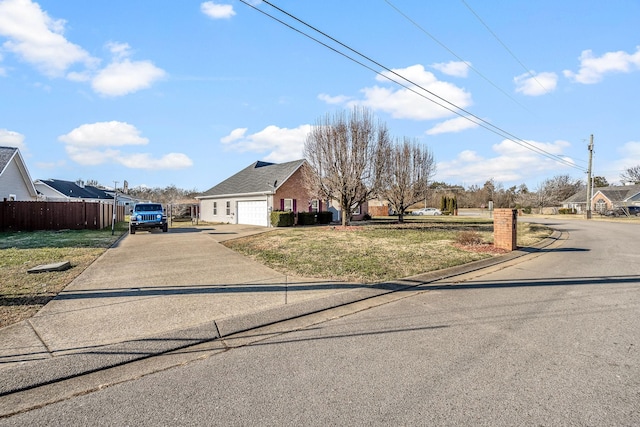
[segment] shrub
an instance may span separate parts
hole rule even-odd
[[[312,225],[316,223],[316,213],[314,212],[298,212],[298,219],[297,224],[300,225]]]
[[[271,225],[275,227],[286,227],[294,225],[294,212],[272,211],[270,217],[271,221]]]
[[[367,213],[365,213],[363,217],[364,222],[365,221],[368,221],[372,219],[370,215]]]
[[[317,212],[317,216],[316,214],[318,224],[330,224],[333,218],[333,214],[331,212],[327,211],[322,211],[324,212]]]
[[[559,210],[559,214],[576,214],[576,213],[575,209],[571,208],[560,208]]]
[[[456,239],[456,243],[467,246],[470,245],[478,245],[482,243],[482,239],[479,233],[475,231],[471,231],[467,230],[468,231],[461,231],[457,233]]]

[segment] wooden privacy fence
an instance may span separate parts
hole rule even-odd
[[[0,202],[0,231],[25,231],[75,229],[92,229],[96,230],[111,226],[113,217],[113,204],[94,202],[11,201]],[[116,206],[116,221],[124,221],[124,206]]]

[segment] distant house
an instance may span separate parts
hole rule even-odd
[[[608,210],[618,207],[636,206],[640,206],[640,185],[632,185],[628,186],[616,186],[600,187],[593,189],[593,196],[591,199],[591,208],[593,212],[604,213]],[[563,207],[575,209],[577,213],[583,213],[586,207],[586,189],[584,188],[563,202]]]
[[[106,202],[113,202],[115,192],[112,190],[104,189],[89,185],[85,185],[83,181],[70,181],[54,179],[48,179],[44,180],[36,180],[34,184],[42,199],[48,201],[67,201]],[[117,200],[117,205],[128,205],[136,202],[137,200],[119,192],[118,191]]]
[[[32,182],[28,171],[18,148],[0,146],[0,200],[11,201],[34,201],[38,199],[38,194]]]
[[[98,202],[113,201],[113,196],[103,189],[92,186],[86,185],[81,181],[76,182],[54,179],[47,179],[45,180],[36,180],[34,184],[38,191],[46,201],[77,201]]]
[[[619,207],[636,206],[640,206],[640,185],[631,185],[629,186],[615,186],[596,188],[591,201],[592,205],[592,210],[599,213],[603,213],[611,209]]]

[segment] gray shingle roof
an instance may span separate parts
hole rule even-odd
[[[73,198],[88,199],[98,199],[111,200],[114,198],[104,190],[98,188],[93,186],[88,186],[80,187],[76,182],[52,179],[39,181],[54,189],[65,196]]]
[[[610,200],[613,202],[618,202],[625,201],[630,198],[640,193],[640,185],[630,185],[628,186],[615,186],[600,188],[595,188],[594,194],[599,191]]]
[[[14,147],[8,147],[0,146],[0,174],[5,169],[7,165],[14,155],[15,153],[18,149]]]
[[[198,197],[219,196],[228,195],[272,192],[280,186],[296,171],[304,164],[305,159],[290,162],[278,164],[260,161],[255,162],[246,168],[199,195]]]
[[[628,186],[619,186],[597,187],[592,190],[594,195],[599,192],[600,192],[610,200],[613,202],[618,202],[627,201],[640,193],[640,185],[630,185]],[[567,199],[563,203],[586,203],[586,188],[583,187],[580,191]]]

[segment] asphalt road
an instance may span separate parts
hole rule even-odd
[[[587,426],[640,425],[640,253],[637,249],[640,225],[602,222],[542,220],[565,232],[559,242],[546,251],[511,263],[457,278],[456,282],[433,284],[377,307],[343,314],[336,310],[334,319],[264,328],[224,342],[227,347],[208,352],[200,347],[197,361],[111,386],[2,420],[0,425],[142,425],[296,425],[583,425]]]

